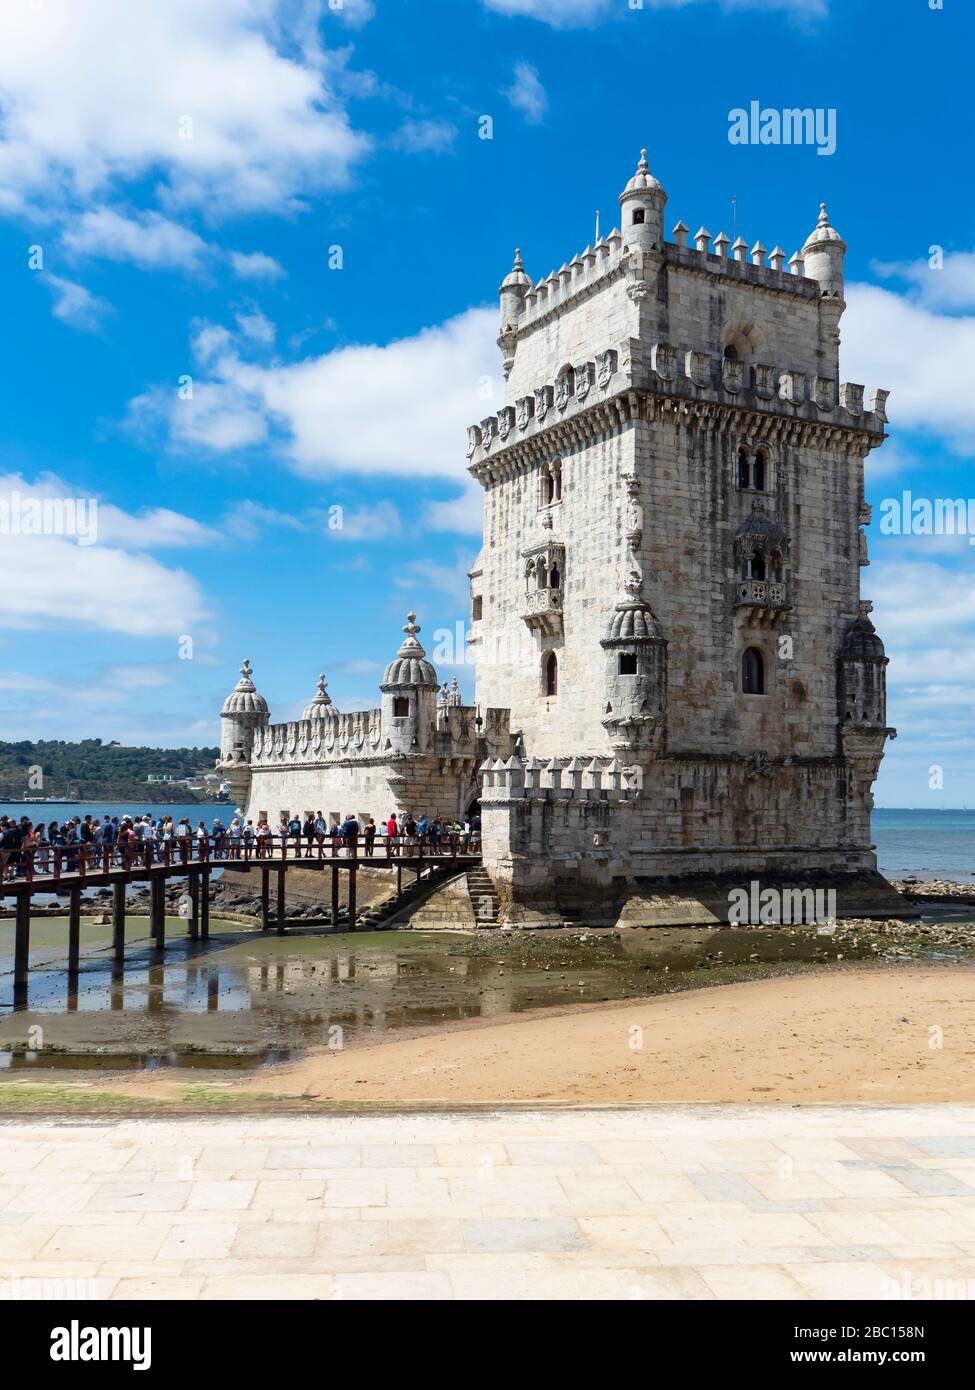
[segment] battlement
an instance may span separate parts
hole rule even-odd
[[[515,799],[591,801],[606,803],[633,800],[639,796],[641,773],[639,768],[625,766],[617,759],[586,754],[540,760],[533,757],[525,759],[512,756],[505,761],[487,759],[478,770],[482,780],[482,801],[493,802]]]
[[[805,277],[805,259],[799,251],[790,258],[787,271],[785,254],[777,244],[770,253],[759,240],[750,249],[740,236],[733,245],[724,233],[720,233],[711,247],[711,235],[703,226],[696,235],[694,247],[687,244],[688,228],[680,221],[674,229],[675,241],[662,244],[663,259],[667,265],[700,274],[707,274],[812,301],[820,297],[819,283]],[[524,295],[520,315],[510,327],[518,335],[534,329],[554,311],[561,310],[616,274],[626,270],[632,258],[632,249],[624,245],[622,234],[617,227],[609,234],[536,282]]]
[[[261,766],[334,759],[377,757],[381,754],[381,709],[345,713],[328,720],[298,720],[269,725],[255,731],[250,760],[253,766]]]

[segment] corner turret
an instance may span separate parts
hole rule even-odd
[[[636,172],[627,184],[619,199],[621,210],[621,223],[624,247],[637,247],[644,251],[661,251],[664,239],[663,212],[668,197],[662,186],[649,170],[646,153],[643,149]]]
[[[822,297],[842,303],[844,298],[844,258],[847,247],[837,231],[829,223],[825,202],[821,203],[818,223],[804,245],[801,255],[805,278],[814,280],[819,284]]]
[[[440,683],[436,671],[416,637],[421,628],[415,622],[416,614],[411,611],[403,630],[406,636],[393,661],[386,667],[380,688],[382,693],[382,745],[384,751],[396,754],[427,753],[436,730],[437,698]]]
[[[648,604],[642,595],[642,578],[635,569],[627,579],[606,633],[600,644],[605,652],[605,711],[602,721],[615,752],[655,751],[665,716],[667,681],[667,643]]]
[[[250,782],[250,762],[256,728],[264,728],[269,722],[269,711],[267,702],[257,691],[252,679],[253,672],[249,660],[245,659],[241,668],[239,681],[224,702],[221,711],[221,730],[220,753],[216,766],[231,782],[231,796],[241,804],[245,804]]]

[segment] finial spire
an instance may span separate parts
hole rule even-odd
[[[421,630],[420,626],[415,623],[416,613],[411,610],[407,615],[407,624],[403,627],[403,631],[411,638],[414,638],[416,633]]]
[[[826,204],[825,202],[820,202],[820,211],[817,226],[821,228],[828,227],[829,223]]]
[[[244,658],[240,671],[241,676],[249,680],[252,676],[253,670],[248,658]]]
[[[638,172],[643,173],[649,173],[649,167],[647,159],[647,153],[646,149],[642,149],[640,159],[638,165]]]
[[[513,270],[516,271],[523,271],[524,269],[521,252],[520,248],[516,248],[514,257]]]

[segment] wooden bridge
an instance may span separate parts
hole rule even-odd
[[[356,930],[356,880],[362,867],[396,873],[397,901],[403,896],[403,869],[414,871],[417,882],[424,868],[476,866],[481,862],[479,847],[468,834],[450,835],[443,845],[432,845],[419,837],[376,838],[373,855],[366,854],[360,841],[343,847],[326,839],[268,837],[265,841],[229,841],[227,836],[139,842],[121,849],[108,845],[78,844],[25,849],[6,856],[14,875],[0,883],[0,898],[15,897],[14,988],[25,985],[28,977],[32,904],[38,894],[68,895],[68,973],[79,971],[82,892],[87,888],[112,887],[112,951],[117,964],[125,962],[126,888],[133,883],[148,883],[150,937],[154,951],[165,950],[166,886],[170,879],[186,878],[188,890],[188,935],[191,940],[209,939],[210,884],[213,871],[240,872],[258,868],[261,874],[261,930],[269,931],[273,923],[279,936],[285,933],[285,880],[289,868],[330,873],[331,906],[330,929],[339,927],[340,877],[346,875],[347,930]],[[275,876],[276,910],[271,918],[271,876]]]

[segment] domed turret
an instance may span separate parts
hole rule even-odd
[[[844,293],[844,257],[847,247],[837,231],[830,225],[825,203],[821,203],[817,226],[807,240],[802,250],[805,277],[817,281],[823,297],[842,301]]]
[[[435,733],[439,681],[436,671],[416,637],[421,628],[415,622],[415,613],[411,611],[404,629],[406,636],[393,661],[386,667],[380,687],[382,694],[382,747],[385,752],[404,754],[421,754],[427,752]]]
[[[439,689],[439,681],[434,667],[425,657],[425,652],[415,635],[421,628],[415,622],[416,614],[411,611],[407,616],[408,621],[402,630],[407,634],[394,660],[386,667],[381,685],[382,690],[394,687],[421,687]]]
[[[304,711],[302,719],[311,721],[330,720],[338,718],[338,713],[327,692],[326,687],[327,683],[323,672],[319,677],[316,694]]]
[[[220,755],[217,765],[230,779],[232,798],[242,803],[246,800],[250,779],[250,762],[255,730],[269,723],[269,711],[267,702],[257,691],[252,679],[252,668],[246,658],[240,671],[240,680],[224,702],[221,711],[221,732]]]
[[[664,240],[663,219],[667,196],[662,186],[649,170],[646,153],[643,149],[637,169],[620,196],[622,230],[624,245],[636,246],[646,251],[661,249]]]
[[[642,595],[642,578],[635,569],[626,580],[601,644],[605,653],[605,680],[606,702],[602,722],[616,751],[653,748],[662,725],[666,699],[667,669],[667,645],[649,605]]]
[[[883,729],[886,725],[886,680],[885,669],[888,663],[883,643],[868,615],[870,604],[863,603],[858,617],[847,629],[839,654],[839,696],[840,716],[844,727]]]
[[[244,659],[240,674],[241,678],[224,702],[221,712],[222,717],[238,716],[242,715],[267,717],[269,712],[267,702],[257,691],[252,679],[253,671],[248,659]]]
[[[502,282],[500,289],[500,327],[502,332],[515,325],[522,311],[524,298],[533,283],[524,270],[520,249],[516,249],[512,269]]]

